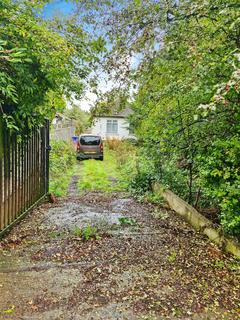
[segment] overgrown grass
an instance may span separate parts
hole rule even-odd
[[[104,161],[92,160],[88,160],[82,161],[78,171],[79,171],[80,175],[80,179],[78,185],[79,190],[100,190],[105,192],[122,191],[127,190],[127,181],[125,176],[121,170],[117,167],[116,153],[108,148],[105,148]]]
[[[131,177],[136,170],[135,147],[130,144],[132,143],[118,141],[116,142],[107,142],[105,146],[104,155],[104,161],[90,160],[86,160],[79,163],[76,162],[75,153],[74,149],[68,143],[61,141],[52,141],[52,150],[50,156],[50,192],[54,193],[57,196],[65,196],[67,192],[71,179],[72,175],[79,175],[78,189],[81,191],[84,190],[98,190],[106,192],[123,191],[128,191]]]
[[[49,191],[57,196],[65,196],[67,192],[72,176],[74,172],[74,167],[76,162],[75,157],[75,152],[71,145],[63,141],[51,141],[52,149],[50,156],[50,182]]]

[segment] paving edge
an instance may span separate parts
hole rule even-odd
[[[160,194],[167,202],[172,209],[189,223],[193,226],[194,229],[202,233],[208,237],[211,241],[217,244],[220,248],[229,253],[233,254],[236,258],[240,259],[240,246],[237,241],[222,234],[222,230],[216,228],[212,222],[201,214],[194,208],[186,202],[171,191],[163,188],[160,184],[154,183],[152,187],[154,193]]]

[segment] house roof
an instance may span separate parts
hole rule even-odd
[[[134,112],[128,107],[124,109],[123,110],[118,112],[118,111],[111,112],[113,113],[111,114],[103,115],[105,114],[100,115],[96,115],[95,118],[97,117],[100,118],[113,118],[111,117],[118,118],[126,118]]]

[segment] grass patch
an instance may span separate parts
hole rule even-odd
[[[104,161],[90,160],[81,161],[80,164],[76,162],[76,155],[74,150],[70,144],[62,141],[52,141],[52,150],[50,154],[50,192],[55,194],[57,196],[66,196],[72,176],[77,174],[80,178],[78,184],[78,190],[99,190],[105,192],[127,191],[133,174],[136,170],[136,156],[135,147],[129,143],[124,141],[115,141],[110,143],[109,141],[105,143],[104,157]]]
[[[50,178],[49,191],[57,196],[65,196],[67,192],[73,173],[74,173],[76,160],[75,157],[75,152],[71,145],[63,141],[51,141],[52,149],[50,156]]]
[[[105,148],[104,161],[92,160],[88,160],[82,161],[79,171],[80,175],[80,179],[78,185],[79,190],[100,190],[105,192],[122,191],[126,190],[128,185],[125,176],[119,168],[118,169],[116,158],[116,153],[113,151]]]
[[[53,176],[50,177],[49,191],[50,193],[54,193],[57,197],[66,196],[71,179],[74,172],[74,168],[70,167],[72,168],[66,169],[66,171],[64,173],[62,172],[57,175]]]

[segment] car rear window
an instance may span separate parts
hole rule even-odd
[[[80,144],[83,145],[92,145],[90,146],[98,145],[100,144],[100,140],[101,140],[99,136],[83,136],[85,137],[81,137],[80,140]]]

